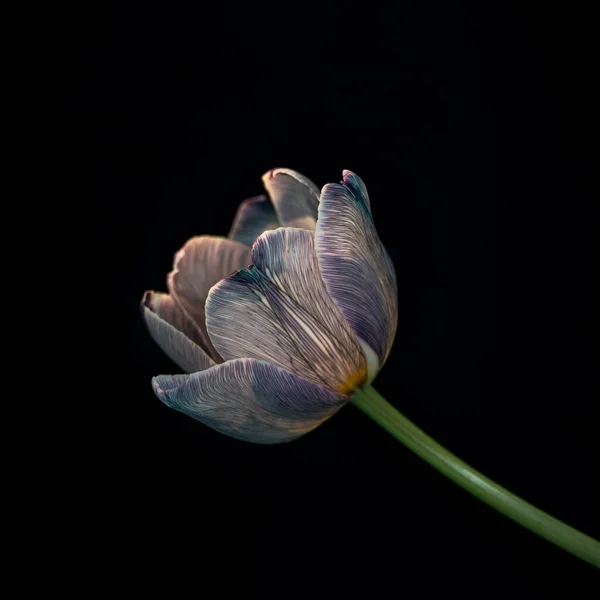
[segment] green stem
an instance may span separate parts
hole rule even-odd
[[[594,539],[569,526],[535,507],[489,479],[449,452],[406,418],[369,385],[355,392],[352,402],[365,413],[411,450],[450,479],[486,503],[513,520],[578,557],[600,568],[600,543]]]

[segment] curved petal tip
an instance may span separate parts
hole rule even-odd
[[[263,184],[268,193],[277,214],[280,225],[314,230],[316,221],[319,198],[319,189],[312,181],[297,171],[286,168],[275,168],[264,173],[262,177]]]
[[[198,329],[193,323],[181,310],[170,295],[149,290],[144,293],[141,303],[142,316],[151,336],[166,354],[186,372],[193,372],[205,369],[215,364],[213,361],[201,347],[201,339]]]
[[[189,375],[185,374],[177,374],[175,375],[160,375],[153,377],[151,381],[153,390],[156,396],[164,403],[168,406],[171,406],[170,399],[171,394],[179,388],[189,379]]]

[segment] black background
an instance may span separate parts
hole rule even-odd
[[[57,574],[86,592],[100,588],[129,595],[155,593],[168,597],[396,597],[449,594],[472,598],[525,593],[544,598],[566,585],[579,598],[598,571],[496,513],[440,475],[350,405],[301,441],[263,448],[227,438],[162,405],[149,386],[153,374],[180,372],[149,339],[138,310],[145,289],[164,290],[173,255],[193,234],[226,235],[238,202],[262,191],[260,175],[276,165],[294,168],[321,185],[340,179],[342,168],[354,169],[367,183],[378,231],[397,267],[400,317],[394,349],[375,386],[390,402],[447,448],[513,492],[590,535],[600,537],[597,515],[597,421],[592,428],[593,366],[589,348],[592,233],[590,191],[583,178],[589,159],[584,141],[589,117],[589,15],[502,5],[404,3],[387,12],[366,6],[313,10],[302,4],[278,7],[119,2],[46,9],[39,23],[47,35],[38,47],[39,64],[50,82],[43,91],[64,109],[57,145],[70,146],[56,174],[74,194],[74,205],[58,207],[74,219],[68,277],[60,278],[70,298],[86,297],[61,319],[82,318],[81,358],[86,392],[69,401],[68,488],[60,502],[72,556]]]

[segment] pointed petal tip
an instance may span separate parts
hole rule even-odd
[[[368,201],[368,195],[365,184],[361,178],[354,172],[350,170],[345,169],[342,173],[343,177],[341,183],[346,186],[350,188],[354,192],[359,195],[364,196]]]
[[[186,374],[180,374],[178,375],[159,375],[152,378],[151,382],[153,390],[157,397],[165,404],[170,405],[169,401],[171,394],[177,390],[190,376]]]
[[[297,171],[286,168],[277,168],[267,171],[262,177],[263,184],[273,204],[280,225],[286,227],[296,227],[314,230],[316,221],[319,198],[319,189],[312,181]]]
[[[264,173],[261,178],[265,184],[271,180],[278,176],[285,175],[290,176],[295,179],[302,180],[303,176],[291,169],[283,167],[277,167],[269,170]]]
[[[281,167],[271,169],[263,174],[262,181],[265,183],[275,178],[275,177],[284,175],[289,176],[308,188],[311,192],[315,192],[317,189],[315,184],[303,174],[293,169]]]
[[[152,388],[157,397],[162,400],[164,401],[166,397],[166,396],[165,392],[161,386],[161,382],[160,378],[163,376],[155,376],[157,377],[153,377],[151,382],[152,384]]]
[[[147,308],[153,312],[155,312],[155,308],[153,304],[153,299],[155,292],[152,290],[146,290],[144,293],[140,304],[142,311]]]
[[[304,177],[295,171],[295,170],[283,167],[277,167],[269,170],[262,175],[263,183],[274,178],[279,175],[287,175],[297,179]]]
[[[364,182],[357,174],[352,171],[345,169],[342,173],[342,180],[338,183],[329,183],[324,186],[321,191],[321,203],[324,197],[328,195],[333,196],[341,196],[345,197],[349,200],[356,201],[363,205],[366,210],[370,213],[371,212],[369,196]],[[321,204],[318,209],[321,210]]]
[[[271,169],[269,170],[263,174],[261,178],[263,182],[265,182],[273,178],[277,169]]]

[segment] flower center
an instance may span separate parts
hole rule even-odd
[[[347,395],[351,395],[354,390],[361,385],[367,382],[367,369],[366,367],[354,373],[342,384],[338,387],[337,391],[343,394]]]

